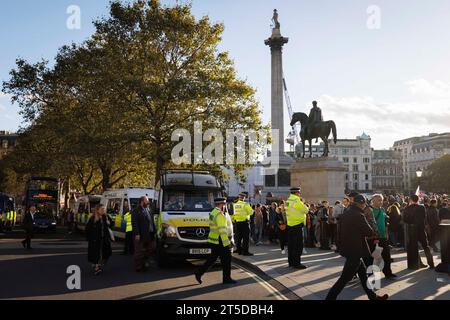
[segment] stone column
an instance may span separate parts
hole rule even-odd
[[[285,137],[284,132],[284,118],[283,95],[283,77],[282,54],[282,48],[284,44],[288,43],[289,39],[282,37],[279,28],[273,28],[272,35],[269,39],[265,40],[265,44],[269,46],[271,50],[271,125],[272,129],[279,129],[279,153],[280,155],[284,154],[284,141]]]

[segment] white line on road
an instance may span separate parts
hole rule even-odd
[[[258,283],[262,286],[278,300],[290,300],[280,292],[266,281],[257,275],[249,271],[245,268],[239,265],[235,264],[232,264],[236,267],[240,269],[250,277],[252,278]]]

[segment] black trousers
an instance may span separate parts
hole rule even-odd
[[[387,239],[381,239],[379,243],[379,246],[383,248],[382,255],[384,263],[383,272],[385,276],[389,276],[392,275],[391,262],[391,255],[390,250],[389,243]]]
[[[430,249],[428,239],[426,234],[424,230],[418,232],[418,241],[422,247],[426,256],[427,262],[429,266],[434,266],[433,256]]]
[[[373,299],[376,295],[373,290],[369,289],[367,286],[367,278],[366,269],[360,258],[347,258],[341,275],[337,282],[333,286],[330,290],[325,300],[336,300],[338,295],[340,294],[345,287],[347,283],[351,281],[357,273],[361,283],[361,284],[369,299]]]
[[[212,251],[206,262],[199,268],[198,272],[201,276],[205,274],[214,264],[220,256],[221,263],[223,270],[223,281],[227,281],[231,279],[231,262],[232,258],[231,253],[231,247],[223,247],[221,240],[219,245],[211,244],[211,249]]]
[[[301,225],[291,227],[289,226],[287,227],[288,239],[288,258],[289,266],[299,266],[301,263],[301,256],[303,252],[303,226]]]
[[[33,234],[34,233],[30,230],[26,230],[26,238],[22,241],[26,246],[29,250],[31,247],[31,241]]]
[[[126,232],[124,248],[123,254],[134,254],[134,245],[133,232]]]
[[[283,230],[278,229],[278,236],[280,244],[281,251],[282,250],[284,250],[287,243],[287,229]]]
[[[329,236],[331,244],[335,245],[336,244],[337,226],[338,225],[330,223],[328,226],[329,232]]]
[[[243,222],[236,222],[236,238],[235,236],[236,242],[236,248],[238,253],[248,253],[249,249],[249,244],[250,230],[249,223],[250,222],[247,221]]]

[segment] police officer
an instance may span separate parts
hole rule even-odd
[[[219,256],[220,258],[223,270],[223,284],[233,284],[237,282],[231,278],[231,253],[232,245],[229,238],[225,210],[226,198],[216,198],[215,201],[216,207],[210,212],[209,217],[210,230],[208,238],[208,242],[211,247],[211,254],[203,266],[201,266],[195,274],[196,279],[201,285],[202,281],[202,277],[215,262]]]
[[[249,256],[253,256],[253,254],[249,252],[250,226],[249,224],[250,218],[254,213],[253,209],[251,208],[250,204],[245,202],[246,194],[241,192],[239,195],[239,200],[233,204],[233,219],[236,223],[236,250],[239,255]]]
[[[308,209],[300,198],[300,188],[291,188],[291,194],[285,204],[286,212],[288,239],[288,258],[289,266],[296,269],[306,269],[307,267],[301,263],[301,256],[303,252],[303,228],[306,224],[306,216],[308,212]]]
[[[125,239],[124,250],[123,255],[134,254],[134,245],[132,227],[132,219],[131,214],[129,211],[124,215],[124,219],[126,223],[126,228],[125,233],[126,231]]]

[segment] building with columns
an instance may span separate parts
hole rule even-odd
[[[450,154],[450,132],[440,134],[432,133],[427,136],[415,137],[396,141],[391,149],[401,153],[403,183],[402,184],[403,190],[409,192],[414,191],[416,187],[413,183],[416,177],[416,170],[425,170],[433,162],[446,154]]]
[[[394,194],[402,190],[403,184],[402,157],[400,151],[390,150],[372,150],[372,182],[374,193]]]

